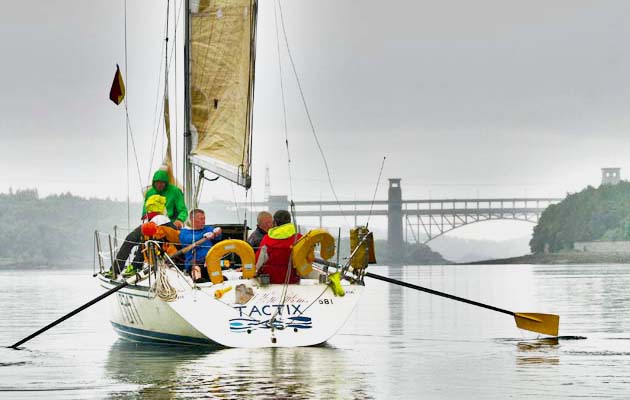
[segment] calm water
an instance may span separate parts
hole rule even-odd
[[[560,313],[560,336],[587,336],[583,339],[542,340],[518,330],[510,316],[370,279],[364,299],[339,335],[322,347],[286,349],[213,349],[135,345],[116,338],[107,319],[107,303],[100,303],[25,344],[22,351],[0,348],[0,398],[14,399],[157,398],[301,398],[308,399],[421,398],[425,399],[586,398],[630,398],[630,266],[461,266],[392,268],[372,266],[370,271],[515,311]],[[90,269],[53,271],[0,270],[0,280],[5,288],[0,295],[0,345],[10,345],[100,293]]]

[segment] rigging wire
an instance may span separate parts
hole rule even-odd
[[[130,228],[130,187],[129,164],[129,140],[128,117],[126,113],[126,168],[127,190],[127,227]],[[128,78],[127,57],[127,0],[125,0],[124,3],[124,52],[125,74],[125,78],[129,79]],[[129,83],[127,80],[127,85]],[[126,104],[126,98],[125,101]]]
[[[288,129],[285,94],[283,80],[279,30],[278,15],[278,8],[281,7],[279,0],[277,0],[278,6],[274,6],[274,11],[276,34],[276,38],[278,61],[279,80],[280,86],[285,138],[285,146],[287,154],[287,160],[289,179],[289,194],[291,201],[290,213],[291,213],[294,226],[297,226],[296,216],[294,204],[294,197],[292,181],[291,157],[288,136]],[[292,260],[289,256],[287,271],[285,275],[284,283],[280,298],[280,304],[284,307],[292,268],[291,269]],[[277,312],[269,319],[273,322],[277,316]],[[297,231],[294,235],[294,246],[297,241]]]
[[[142,184],[140,169],[137,152],[129,115],[128,104],[129,81],[127,79],[127,86],[126,93],[124,97],[124,103],[126,123],[126,149],[127,189],[128,229],[130,229],[130,198],[129,155],[129,141],[131,141],[134,158],[136,162],[136,167],[140,184]],[[125,64],[125,78],[128,78],[128,63],[127,40],[127,2],[125,0],[124,7],[124,50],[125,54],[124,58]]]
[[[248,111],[248,118],[246,124],[246,128],[247,132],[243,139],[243,150],[241,154],[241,162],[247,161],[247,170],[242,170],[243,174],[249,177],[251,186],[251,174],[252,168],[251,161],[252,157],[253,141],[252,130],[253,132],[253,117],[255,77],[256,47],[258,5],[257,0],[251,0],[250,3],[251,11],[250,32],[250,53],[249,74],[250,78],[248,88],[248,99],[247,103]],[[242,163],[241,166],[245,167]]]
[[[287,52],[300,94],[311,130],[324,164],[327,175],[328,181],[330,187],[341,214],[347,227],[349,227],[348,221],[339,200],[332,181],[330,169],[325,155],[316,132],[305,97],[297,71],[292,55],[285,26],[283,13],[282,9],[281,0],[278,0],[281,24]]]
[[[254,192],[252,188],[248,189],[251,191],[251,195],[249,198],[249,203],[246,210],[246,214],[249,210],[249,219],[250,221],[254,221],[253,217],[253,213],[258,210],[254,210],[254,200],[255,196]]]
[[[175,15],[174,42],[172,51],[174,59],[174,74],[175,78],[174,87],[174,91],[175,93],[173,102],[175,113],[174,111],[175,132],[177,132],[178,122],[178,86],[177,57],[177,53],[176,49],[178,44],[177,39],[177,26],[179,21],[179,17],[183,1],[184,0],[180,1],[180,6]],[[173,165],[173,172],[174,176],[177,176],[178,156],[178,144],[177,135],[175,135],[174,146],[175,147]]]
[[[176,13],[174,31],[175,39],[175,43],[172,47],[169,56],[168,51],[169,30],[168,32],[169,18],[169,2],[167,2],[167,12],[164,33],[166,45],[162,49],[165,55],[164,59],[166,60],[163,65],[161,61],[158,76],[158,89],[156,95],[154,114],[153,133],[152,143],[150,152],[151,156],[149,163],[149,180],[151,180],[151,172],[155,155],[158,137],[162,140],[161,144],[163,150],[164,144],[164,135],[160,135],[160,132],[165,133],[159,129],[161,128],[165,129],[163,114],[164,112],[164,100],[168,91],[168,76],[171,64],[176,56],[176,35],[181,18],[184,1],[182,0]],[[174,102],[175,116],[175,126],[177,127],[178,120],[177,116],[178,112],[177,99],[177,79],[175,79],[175,98]],[[164,81],[164,90],[160,101],[161,86],[162,80],[162,68],[164,68],[167,77]],[[177,63],[175,60],[175,74],[177,74]],[[175,139],[176,155],[177,157],[177,139]],[[175,174],[175,165],[178,163],[176,158],[173,168]],[[171,100],[169,97],[169,109]]]
[[[240,215],[238,205],[234,188],[234,183],[230,181],[230,185],[232,193],[233,201],[235,208],[236,215],[237,217],[237,221],[241,222],[240,221]]]
[[[373,208],[374,203],[380,181],[386,158],[384,155],[381,165],[380,169],[375,188],[373,196],[371,203],[367,221],[366,224],[366,229],[369,225],[369,222],[372,214]]]
[[[151,179],[151,171],[154,157],[157,138],[159,134],[159,130],[162,119],[159,117],[162,111],[163,101],[161,106],[160,103],[160,98],[162,75],[162,62],[160,62],[160,68],[158,74],[159,79],[158,87],[156,95],[156,101],[154,115],[154,122],[153,135],[150,153],[148,176],[149,182]]]
[[[293,200],[292,169],[291,166],[291,159],[288,136],[288,127],[287,120],[286,103],[284,87],[283,80],[282,67],[280,43],[279,31],[278,22],[277,11],[277,7],[274,7],[274,11],[276,34],[279,79],[281,96],[283,117],[284,128],[285,138],[285,145],[287,154],[287,158],[289,179],[289,192],[291,200]]]
[[[161,118],[164,110],[164,97],[167,91],[167,82],[164,82],[164,90],[161,97],[160,95],[162,86],[162,68],[164,68],[164,72],[168,75],[168,67],[166,62],[160,61],[160,67],[158,75],[158,80],[154,119],[154,129],[149,161],[148,170],[148,181],[151,182],[151,177],[153,162],[154,161],[158,138],[160,137],[160,127],[162,126],[164,118]],[[169,18],[168,13],[170,1],[167,0],[167,12],[163,30],[166,44],[168,43],[168,22]],[[160,56],[161,60],[164,53],[166,59],[168,57],[167,50],[167,45],[161,48]]]
[[[134,158],[136,162],[136,168],[140,185],[142,186],[142,181],[139,162],[139,158],[137,152],[134,138],[133,133],[133,128],[132,130],[128,109],[128,105],[126,99],[126,95],[125,97],[125,110],[127,122],[127,128],[129,131],[129,137],[131,140],[132,148],[134,156]]]
[[[165,132],[169,121],[166,121],[167,115],[165,114],[166,110],[166,104],[165,103],[168,99],[169,82],[168,78],[169,74],[169,63],[168,59],[169,57],[168,50],[169,32],[170,10],[170,2],[171,1],[167,0],[166,19],[166,33],[164,49],[164,58],[165,68],[164,70],[165,74],[164,85],[163,106],[162,104],[163,111],[162,113],[164,117],[163,126]],[[164,154],[164,139],[165,135],[161,135],[161,146],[161,153]],[[170,108],[168,117],[170,120]]]

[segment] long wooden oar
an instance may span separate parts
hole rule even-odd
[[[74,310],[42,328],[32,334],[8,347],[9,348],[17,349],[17,347],[66,320],[94,304],[129,285],[131,285],[144,278],[149,271],[145,270],[131,277],[120,284]],[[209,240],[205,237],[181,249],[172,255],[171,258],[178,256],[185,253]]]
[[[514,316],[518,328],[553,336],[558,336],[559,322],[559,315],[549,314],[514,312],[460,297],[446,293],[441,292],[405,282],[367,272],[365,275],[371,278],[406,287],[447,298],[484,308]]]
[[[469,304],[499,312],[513,316],[518,327],[522,329],[553,336],[558,336],[559,322],[559,315],[550,314],[534,313],[514,312],[460,297],[453,295],[390,278],[368,272],[364,275],[375,279],[439,296]],[[337,264],[319,259],[314,260],[319,263],[335,267],[339,267]]]
[[[179,250],[169,257],[174,258],[188,252],[189,251],[198,246],[209,240],[208,238],[204,237],[201,238],[201,239]]]
[[[131,284],[134,284],[138,278],[139,275],[135,275],[117,286],[111,289],[94,299],[88,302],[76,309],[51,323],[23,339],[19,341],[8,347],[9,348],[17,349],[20,345],[32,339],[37,336],[62,322],[112,294]]]

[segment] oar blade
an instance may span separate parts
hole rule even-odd
[[[544,334],[554,336],[558,336],[559,324],[560,315],[536,313],[515,313],[514,317],[518,328]]]

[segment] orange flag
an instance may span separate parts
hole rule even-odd
[[[110,91],[109,97],[111,101],[118,105],[123,101],[125,94],[125,88],[122,76],[118,65],[117,63],[117,68]]]

